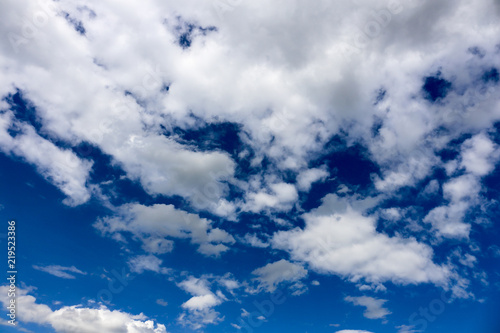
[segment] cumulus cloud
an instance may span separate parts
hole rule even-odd
[[[89,177],[89,173],[93,164],[91,161],[78,158],[75,153],[69,150],[60,148],[48,140],[38,135],[33,127],[27,124],[14,120],[12,112],[0,113],[0,151],[21,157],[31,164],[35,165],[38,171],[41,175],[60,189],[67,197],[64,201],[67,205],[74,206],[84,203],[90,198],[90,191],[86,183]],[[8,132],[10,128],[15,128],[19,133],[13,136]]]
[[[180,143],[175,136],[166,137],[165,130],[175,126],[187,129],[194,127],[197,119],[207,122],[228,121],[240,124],[257,156],[269,158],[279,171],[288,170],[299,172],[298,187],[302,191],[326,175],[316,168],[307,171],[308,160],[320,152],[331,137],[344,131],[353,140],[365,143],[373,159],[382,169],[381,177],[375,184],[380,191],[388,191],[413,184],[427,175],[438,162],[434,152],[462,133],[487,127],[500,118],[496,111],[498,86],[491,82],[480,82],[481,70],[499,65],[494,48],[497,33],[488,26],[496,17],[487,0],[433,3],[429,1],[392,3],[361,1],[318,2],[314,7],[301,0],[272,5],[264,1],[234,4],[229,10],[217,10],[211,2],[200,4],[191,1],[183,7],[173,2],[148,1],[140,5],[129,3],[118,11],[112,2],[90,2],[84,10],[72,2],[53,2],[45,0],[33,4],[26,0],[9,4],[1,17],[2,30],[10,32],[0,40],[5,51],[0,59],[4,69],[0,95],[5,96],[20,86],[36,109],[44,131],[69,144],[89,142],[107,154],[152,195],[182,195],[195,206],[223,214],[230,214],[231,210],[218,209],[227,189],[220,181],[234,177],[235,162],[224,152],[198,150]],[[430,101],[422,91],[426,76],[439,76],[449,79],[453,88]],[[47,18],[29,37],[23,32],[23,21],[12,17],[33,17],[39,14]],[[262,207],[262,197],[276,202],[277,193],[252,194],[248,199]],[[83,189],[80,175],[79,187],[65,190],[75,196],[76,204],[85,201],[86,195],[73,193]],[[389,22],[378,24],[372,15],[381,11],[389,13]],[[473,44],[485,51],[483,57],[476,57],[466,50]],[[77,30],[60,12],[67,13],[81,25]],[[484,156],[489,149],[487,145],[467,156]],[[53,54],[50,42],[56,44],[62,53]],[[130,33],[131,22],[141,22],[134,32]],[[462,28],[453,23],[458,19],[466,22]],[[488,169],[478,165],[476,171],[485,173]],[[189,35],[186,29],[190,23],[195,27]],[[376,24],[375,34],[366,27]],[[464,28],[471,25],[478,26],[473,30]]]
[[[31,292],[27,289],[17,288],[17,303],[19,308],[24,310],[18,312],[19,320],[24,323],[34,323],[44,325],[50,325],[57,332],[63,333],[68,332],[90,333],[94,332],[113,333],[167,333],[165,326],[148,319],[144,314],[134,315],[116,310],[110,310],[104,306],[97,308],[86,308],[79,306],[66,306],[54,311],[46,305],[37,303],[35,297],[27,293]],[[0,300],[6,307],[9,301],[7,297],[8,286],[0,286],[1,295]]]
[[[198,245],[198,251],[209,256],[217,256],[229,249],[226,244],[233,244],[235,241],[233,237],[225,231],[221,229],[212,227],[212,222],[195,214],[191,214],[175,208],[173,205],[157,204],[150,206],[146,206],[138,204],[128,204],[118,208],[115,216],[100,218],[94,223],[94,227],[103,234],[114,238],[120,240],[123,234],[130,233],[140,239],[143,245],[143,249],[152,253],[164,253],[170,251],[173,245],[169,238],[190,239],[192,243]]]
[[[269,185],[271,191],[264,190],[254,193],[247,193],[247,202],[242,209],[256,213],[266,209],[271,209],[281,211],[285,211],[291,208],[298,198],[297,190],[294,185],[285,183],[276,183]]]
[[[312,163],[325,154],[325,146],[338,134],[350,144],[361,144],[379,172],[372,176],[375,191],[389,198],[402,187],[415,186],[428,178],[436,168],[444,167],[449,178],[440,183],[431,181],[424,195],[437,195],[442,186],[445,202],[418,219],[429,224],[437,238],[465,240],[471,235],[471,224],[464,218],[471,208],[481,203],[482,179],[492,171],[498,161],[498,149],[487,133],[500,118],[500,86],[492,79],[483,78],[485,69],[498,69],[498,11],[493,10],[489,0],[423,1],[319,1],[312,5],[305,0],[232,2],[222,10],[211,2],[160,0],[133,2],[89,1],[84,9],[75,1],[8,1],[0,13],[1,46],[0,109],[0,151],[23,158],[67,196],[65,203],[76,206],[89,201],[94,184],[89,184],[93,162],[79,157],[69,149],[85,142],[110,157],[112,165],[143,187],[153,200],[163,196],[180,196],[195,209],[235,220],[239,211],[271,214],[283,214],[298,206],[299,193],[309,192],[313,183],[324,180],[332,172]],[[450,275],[448,267],[433,262],[433,248],[409,236],[389,236],[377,231],[375,217],[363,215],[363,206],[374,206],[380,201],[343,203],[331,194],[318,209],[304,215],[305,227],[275,233],[271,247],[288,251],[295,263],[304,262],[308,269],[376,284],[384,282],[446,284]],[[148,254],[160,255],[173,251],[173,239],[189,239],[203,254],[216,256],[227,251],[235,238],[208,220],[167,205],[126,204],[116,209],[116,215],[99,219],[94,225],[100,232],[122,242],[131,234]],[[262,174],[263,181],[237,179],[238,159],[220,149],[206,149],[185,142],[174,129],[188,131],[218,122],[232,122],[240,127],[239,137],[253,154],[248,164]],[[30,101],[40,124],[36,128],[18,119],[5,98],[19,91]],[[455,160],[443,163],[438,153],[468,136]],[[185,311],[197,304],[214,304],[215,293],[198,294]],[[246,243],[263,247],[260,235],[243,236]],[[426,92],[428,82],[443,82],[443,91]],[[382,215],[397,222],[402,211],[386,210]],[[338,194],[348,194],[356,188],[347,184],[338,188]],[[242,197],[232,201],[230,187],[243,191]],[[154,259],[139,270],[159,268]],[[386,23],[376,19],[381,10],[388,14]],[[472,45],[481,51],[479,56],[468,50]],[[273,286],[272,273],[267,273],[268,287]],[[213,311],[205,320],[217,322]],[[27,34],[26,20],[35,27]],[[30,22],[35,17],[46,17],[42,22]]]
[[[297,282],[307,276],[308,272],[302,265],[290,262],[284,259],[283,259],[276,262],[270,263],[253,271],[252,274],[257,276],[256,280],[259,282],[259,287],[265,289],[269,292],[274,292],[279,285],[284,282]]]
[[[132,273],[133,272],[140,274],[146,271],[152,271],[158,273],[165,274],[169,274],[169,269],[161,266],[162,260],[153,255],[141,255],[130,258],[128,261],[128,264]]]
[[[481,133],[465,141],[462,146],[461,157],[461,166],[465,168],[470,173],[477,176],[484,176],[490,173],[494,169],[495,163],[499,156],[499,152],[495,144],[492,142],[490,138],[483,133]]]
[[[312,184],[319,181],[324,179],[329,176],[329,172],[327,170],[318,168],[314,168],[312,169],[308,169],[304,171],[301,172],[297,177],[297,187],[302,191],[309,191],[311,188]]]
[[[365,318],[372,319],[381,319],[392,313],[389,310],[383,307],[384,303],[388,300],[378,299],[365,296],[358,297],[354,297],[348,296],[343,299],[347,302],[349,302],[357,306],[362,306],[366,308],[363,314]]]
[[[181,305],[186,311],[179,316],[178,321],[183,325],[187,325],[194,329],[199,329],[209,324],[216,324],[223,320],[219,312],[215,311],[214,308],[227,300],[223,293],[219,290],[215,293],[211,291],[211,284],[206,277],[196,278],[191,276],[177,284],[178,286],[193,296]]]
[[[371,283],[378,283],[389,281],[396,283],[409,284],[424,283],[428,282],[443,286],[447,283],[450,273],[446,266],[439,266],[433,262],[433,249],[425,244],[417,242],[414,238],[404,238],[400,236],[390,237],[376,231],[376,218],[369,216],[365,216],[359,211],[354,210],[346,199],[339,198],[334,195],[330,195],[323,199],[323,205],[310,213],[304,215],[306,224],[303,229],[297,228],[287,231],[280,231],[275,234],[272,241],[274,247],[288,251],[293,259],[307,263],[311,269],[322,273],[335,274],[349,278],[353,283],[363,279]]]
[[[53,265],[43,266],[33,265],[34,269],[42,271],[61,278],[68,279],[76,279],[75,275],[69,273],[74,273],[84,275],[88,274],[87,273],[80,270],[75,267],[76,266],[66,267],[58,265]]]
[[[465,140],[461,147],[461,153],[459,157],[453,165],[455,169],[450,169],[449,173],[454,174],[460,167],[465,170],[464,174],[452,178],[443,184],[443,195],[444,199],[448,200],[448,204],[439,206],[431,210],[424,219],[424,222],[431,223],[438,237],[455,238],[468,238],[471,230],[471,224],[464,220],[467,212],[473,207],[481,204],[482,200],[480,193],[482,189],[481,178],[492,171],[497,160],[500,152],[491,139],[481,132],[469,139]]]

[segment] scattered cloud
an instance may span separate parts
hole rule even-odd
[[[357,306],[362,306],[366,308],[365,312],[363,314],[365,318],[372,319],[385,319],[385,317],[392,313],[387,309],[382,306],[387,302],[387,300],[379,299],[365,296],[357,297],[346,296],[348,297],[344,297],[345,301],[349,302]]]
[[[75,275],[69,273],[74,273],[82,275],[86,275],[87,273],[80,270],[75,267],[76,266],[66,267],[58,265],[53,265],[43,266],[33,265],[33,269],[39,270],[64,279],[76,279]]]
[[[9,154],[13,154],[24,159],[29,163],[36,166],[37,170],[41,175],[60,189],[67,197],[64,201],[65,205],[76,206],[84,203],[88,201],[91,195],[91,191],[86,185],[93,163],[92,161],[80,159],[77,155],[70,150],[66,149],[61,149],[50,141],[40,136],[32,126],[15,120],[14,113],[10,112],[0,113],[0,151]],[[9,132],[9,127],[15,127],[20,133],[13,137]]]
[[[212,222],[195,214],[191,214],[181,210],[177,209],[172,205],[158,204],[150,206],[146,206],[138,204],[128,204],[118,208],[115,216],[100,218],[94,223],[94,227],[102,233],[102,235],[109,236],[119,240],[123,239],[123,234],[131,233],[139,239],[142,243],[144,250],[160,254],[168,252],[172,250],[173,244],[168,238],[190,239],[192,243],[199,245],[198,251],[208,256],[218,256],[230,248],[225,244],[231,244],[235,243],[235,239],[225,231],[221,229],[212,227]]]
[[[293,260],[306,262],[312,270],[322,273],[335,274],[346,277],[355,282],[363,279],[371,283],[381,283],[387,281],[403,284],[411,284],[431,282],[437,285],[447,285],[450,274],[449,268],[445,266],[439,266],[433,262],[433,251],[431,247],[425,244],[417,242],[414,238],[404,238],[400,236],[391,237],[376,231],[376,219],[370,216],[366,216],[352,208],[353,204],[360,207],[367,204],[351,203],[346,199],[339,198],[335,195],[328,195],[323,200],[323,204],[315,210],[303,216],[306,224],[303,229],[297,228],[287,231],[280,231],[275,234],[272,241],[273,247],[289,251]]]
[[[24,310],[18,313],[19,319],[25,323],[34,323],[42,325],[50,325],[57,333],[72,332],[95,332],[110,333],[114,332],[133,333],[140,332],[149,333],[167,333],[165,326],[148,319],[144,314],[133,315],[117,310],[110,310],[104,306],[97,308],[86,308],[79,306],[66,306],[54,311],[50,309],[47,305],[36,303],[36,298],[28,294],[27,290],[17,288],[17,305]],[[1,295],[0,300],[6,308],[9,301],[7,297],[8,286],[0,286]]]
[[[257,276],[256,281],[259,281],[259,287],[271,292],[275,291],[279,284],[286,282],[297,282],[306,277],[308,273],[306,269],[302,265],[290,262],[283,259],[282,260],[272,263],[266,265],[253,271],[252,274]]]
[[[162,299],[157,299],[156,302],[158,305],[165,307],[168,305],[168,302]]]
[[[170,274],[169,268],[161,267],[162,260],[153,255],[140,255],[131,258],[127,261],[131,272],[140,274],[146,271],[150,271],[163,274]]]
[[[421,330],[415,330],[415,326],[403,325],[396,327],[398,329],[398,333],[414,333],[421,332]]]
[[[184,326],[189,326],[193,329],[199,329],[209,324],[215,324],[220,322],[224,319],[219,315],[221,314],[213,309],[228,299],[220,291],[214,292],[211,291],[211,284],[206,277],[196,278],[191,276],[176,285],[193,296],[190,299],[183,303],[181,307],[186,310],[178,317],[178,321]]]

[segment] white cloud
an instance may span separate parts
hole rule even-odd
[[[433,249],[427,245],[418,242],[413,238],[405,238],[398,236],[390,237],[376,231],[375,217],[365,216],[359,211],[354,210],[346,199],[339,198],[334,195],[329,195],[323,199],[323,204],[317,209],[303,216],[306,224],[304,229],[296,228],[289,231],[280,231],[275,234],[272,241],[273,247],[289,251],[293,260],[306,262],[312,270],[328,274],[334,274],[346,277],[355,282],[363,279],[371,283],[381,283],[387,281],[391,281],[395,283],[410,284],[431,282],[440,285],[446,285],[449,278],[450,270],[445,266],[436,265],[433,261]]]
[[[208,280],[201,278],[189,277],[189,278],[179,283],[178,286],[187,292],[195,296],[201,296],[206,295],[211,293]]]
[[[278,286],[283,282],[297,282],[306,277],[308,272],[302,265],[290,262],[283,259],[276,262],[268,264],[264,266],[253,271],[252,274],[259,276],[255,279],[259,282],[259,287],[265,289],[270,292],[275,291]]]
[[[94,223],[94,227],[100,231],[103,235],[108,235],[115,238],[124,233],[131,233],[140,239],[143,243],[143,249],[152,253],[162,253],[167,252],[172,249],[172,243],[167,238],[190,239],[192,243],[199,245],[198,251],[206,255],[210,255],[217,256],[229,249],[225,244],[232,244],[235,242],[234,238],[225,231],[221,229],[212,227],[210,221],[197,215],[188,213],[177,209],[172,205],[157,204],[152,206],[146,206],[138,204],[128,204],[118,208],[116,216],[101,218]]]
[[[372,332],[371,332],[363,330],[342,330],[340,331],[335,332],[338,333],[374,333]]]
[[[461,164],[468,172],[477,176],[484,176],[490,173],[494,169],[495,163],[499,156],[496,146],[485,134],[481,133],[465,141],[462,146],[461,159]]]
[[[256,213],[268,208],[280,211],[285,211],[291,208],[292,205],[297,201],[298,197],[297,190],[294,185],[285,183],[276,183],[269,185],[271,191],[264,190],[254,193],[247,193],[247,203],[242,209]]]
[[[481,181],[481,177],[486,175],[492,171],[499,156],[499,152],[495,144],[485,135],[480,133],[465,141],[461,147],[461,153],[455,164],[459,164],[466,170],[465,174],[452,178],[443,184],[443,195],[444,199],[449,200],[448,204],[437,207],[430,211],[424,219],[424,222],[431,223],[438,237],[455,238],[467,239],[470,233],[471,225],[464,220],[466,214],[471,208],[480,204],[482,200],[480,194],[482,188]]]
[[[124,333],[167,333],[166,329],[164,325],[155,323],[142,314],[138,315],[133,315],[116,310],[110,310],[104,306],[97,308],[86,308],[79,306],[65,306],[57,310],[53,311],[46,305],[36,303],[36,298],[28,294],[28,290],[17,288],[17,303],[19,308],[24,310],[17,312],[20,321],[24,323],[35,323],[41,325],[50,324],[56,332],[66,333],[67,332],[90,333],[96,332],[109,333],[115,333],[119,332]],[[0,286],[1,295],[0,300],[6,307],[9,301],[7,294],[8,286]]]
[[[162,260],[153,255],[139,255],[129,259],[128,262],[131,272],[134,272],[140,274],[146,271],[152,271],[158,273],[165,274],[169,274],[169,269],[165,268],[166,267],[161,267]]]
[[[398,330],[398,333],[414,333],[421,332],[420,330],[416,330],[413,328],[415,328],[414,326],[402,325],[395,328],[399,329]]]
[[[358,306],[362,306],[366,308],[365,312],[363,314],[365,318],[372,319],[382,319],[391,313],[389,310],[383,307],[384,303],[388,300],[378,299],[365,296],[358,297],[354,297],[348,296],[344,298],[344,300]]]
[[[300,191],[310,188],[311,183],[326,176],[324,169],[306,169],[309,159],[322,152],[325,143],[343,129],[351,140],[366,143],[372,159],[382,167],[382,177],[375,182],[379,190],[389,192],[402,186],[411,186],[427,175],[439,162],[434,153],[462,133],[488,128],[500,115],[495,109],[497,87],[475,84],[482,68],[499,64],[494,55],[495,30],[487,24],[496,18],[487,1],[403,4],[377,36],[368,38],[359,30],[374,19],[368,13],[388,7],[385,2],[322,2],[312,7],[300,0],[288,2],[286,6],[260,1],[238,4],[234,10],[222,13],[215,10],[211,2],[200,4],[191,1],[183,7],[173,1],[161,2],[152,0],[140,5],[129,3],[117,9],[113,2],[90,2],[86,11],[73,2],[21,1],[9,4],[1,18],[2,29],[19,37],[17,44],[6,36],[0,40],[5,51],[0,59],[3,67],[0,95],[11,93],[14,87],[21,87],[36,108],[44,131],[58,139],[71,144],[88,141],[108,155],[152,195],[179,195],[188,199],[192,205],[234,219],[236,205],[226,200],[227,188],[221,180],[233,181],[235,164],[227,154],[219,151],[203,152],[163,135],[163,127],[177,126],[188,129],[195,125],[195,117],[204,121],[230,121],[240,124],[259,161],[268,156],[279,174],[289,169],[299,172],[297,186]],[[452,92],[441,103],[431,104],[420,96],[424,77],[439,69],[463,94]],[[482,174],[491,168],[492,160],[486,156],[492,145],[478,137],[464,151],[463,167]],[[293,190],[277,193],[268,187],[246,197],[251,211],[268,208],[287,209],[291,204],[281,205],[294,196]],[[175,22],[184,30],[187,22],[217,27],[217,31],[205,34],[195,33],[188,53],[175,43],[179,33]],[[84,176],[72,174],[66,178],[77,180],[73,186],[64,190],[78,204],[88,199]],[[40,12],[47,16],[46,22],[36,27],[33,36],[23,37],[22,22],[11,17],[32,17]],[[81,37],[60,13],[63,9],[85,25],[86,35]],[[485,49],[486,56],[479,60],[465,52],[470,43]],[[382,87],[385,91],[384,99],[374,106],[375,95]],[[62,53],[52,54],[48,41],[57,45]],[[142,22],[132,34],[129,22]],[[346,58],[343,53],[347,46],[356,51]],[[166,94],[161,88],[168,83],[170,90]],[[465,22],[462,27],[453,23],[458,19]],[[380,128],[373,134],[375,118]],[[420,17],[426,17],[426,25],[420,24]],[[473,158],[483,161],[472,166]],[[473,24],[477,29],[465,29]]]
[[[125,143],[114,151],[113,156],[123,167],[130,177],[140,180],[143,187],[148,193],[155,195],[159,194],[168,195],[181,195],[189,199],[195,207],[220,212],[227,212],[219,207],[219,202],[227,188],[219,181],[230,179],[233,175],[234,163],[227,155],[217,152],[205,153],[192,151],[169,139],[158,136],[148,136],[144,137],[132,136]]]
[[[374,177],[376,189],[388,196],[401,187],[415,185],[442,164],[436,153],[464,134],[482,133],[500,119],[499,86],[479,82],[483,69],[500,65],[495,49],[498,38],[498,14],[489,0],[421,1],[404,2],[377,36],[364,36],[363,29],[372,19],[370,12],[388,7],[385,1],[319,1],[313,6],[304,0],[238,2],[233,11],[218,12],[211,1],[157,1],[129,2],[89,1],[85,10],[76,2],[43,0],[39,2],[23,0],[7,2],[0,14],[0,30],[8,32],[0,37],[1,98],[19,88],[32,101],[43,128],[38,132],[25,124],[22,133],[13,138],[6,129],[14,122],[5,102],[1,102],[0,129],[1,150],[24,158],[68,197],[67,204],[78,205],[90,199],[89,173],[93,165],[39,135],[74,146],[86,141],[99,149],[151,195],[180,195],[195,208],[233,219],[239,209],[254,212],[286,212],[297,204],[298,190],[310,188],[311,183],[325,175],[318,171],[304,171],[313,159],[324,153],[324,145],[336,134],[345,135],[349,144],[361,143],[368,149],[367,156],[381,168],[380,178]],[[304,261],[314,270],[369,282],[446,283],[448,275],[447,267],[434,264],[431,246],[397,235],[392,237],[376,232],[374,217],[366,216],[351,201],[352,209],[337,210],[339,204],[327,204],[305,217],[306,227],[275,234],[272,246],[289,251],[293,260]],[[205,255],[219,255],[235,240],[221,229],[214,228],[212,222],[165,205],[145,206],[133,204],[120,207],[116,216],[100,219],[95,225],[99,230],[120,240],[130,233],[142,242],[145,252],[161,255],[172,250],[172,238],[190,239]],[[446,166],[451,178],[443,186],[448,203],[430,212],[426,219],[440,237],[467,238],[471,226],[462,219],[471,207],[470,194],[478,191],[481,178],[494,168],[496,147],[483,133],[463,143],[461,157]],[[180,137],[164,135],[164,128],[177,127],[188,130],[204,122],[230,121],[241,125],[243,139],[256,154],[251,163],[256,168],[261,161],[270,161],[263,182],[256,186],[234,180],[235,163],[225,152],[201,150],[182,143]],[[455,89],[435,104],[422,98],[423,79],[440,71]],[[190,21],[205,27],[216,26],[218,31],[194,36],[189,51],[176,44],[176,21]],[[243,202],[229,202],[226,180],[245,190]],[[61,14],[63,9],[85,25],[86,35],[80,36]],[[26,21],[41,14],[47,17],[28,37],[23,29]],[[280,178],[287,171],[298,174],[296,187]],[[466,51],[473,44],[485,50],[481,60]],[[386,91],[383,99],[374,103],[380,88]],[[58,162],[62,160],[72,161],[70,168]],[[345,57],[346,46],[355,52]],[[169,85],[168,93],[161,90],[164,83]],[[347,187],[339,187],[339,193],[347,193]]]
[[[67,197],[64,201],[65,204],[73,206],[81,204],[87,201],[90,197],[90,191],[86,185],[93,162],[86,160],[82,160],[69,150],[62,149],[38,135],[32,126],[13,120],[13,115],[10,111],[5,113],[0,113],[0,150],[8,154],[13,154],[21,157],[31,164],[35,165],[38,171],[41,175],[60,189]],[[13,137],[7,131],[10,126],[16,127],[21,132]]]
[[[182,307],[191,311],[202,311],[213,307],[220,304],[221,302],[222,301],[213,294],[205,294],[207,295],[195,296],[194,296],[184,303],[183,302]]]
[[[43,266],[33,265],[34,269],[42,271],[61,278],[68,279],[77,279],[74,275],[69,273],[74,273],[84,275],[88,274],[87,273],[80,270],[75,267],[76,266],[66,267],[58,265],[53,265]]]
[[[168,305],[168,302],[162,299],[158,299],[157,298],[156,303],[159,305],[164,307]]]
[[[308,169],[301,172],[297,177],[297,186],[299,190],[304,191],[309,191],[311,188],[312,184],[318,181],[323,180],[327,177],[329,176],[329,172],[323,169],[317,168],[313,168],[315,169]]]
[[[470,224],[462,222],[466,212],[470,207],[468,203],[464,202],[460,202],[458,203],[453,203],[449,205],[437,207],[430,211],[424,219],[424,222],[431,223],[436,231],[437,235],[452,238],[468,238],[471,228]]]
[[[183,325],[187,325],[194,329],[199,329],[209,324],[215,324],[222,321],[224,317],[220,317],[220,313],[214,310],[214,308],[228,299],[219,291],[213,293],[210,288],[210,283],[206,277],[197,278],[190,276],[185,280],[177,284],[181,288],[193,296],[181,305],[186,311],[179,316],[178,321]]]
[[[268,243],[261,240],[257,235],[258,234],[246,234],[242,239],[243,242],[253,247],[261,248],[265,248],[269,247],[269,244]]]

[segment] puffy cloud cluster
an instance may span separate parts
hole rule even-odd
[[[481,198],[480,193],[482,189],[481,178],[493,171],[495,164],[500,156],[500,151],[495,143],[484,133],[480,133],[469,139],[465,140],[461,147],[460,154],[458,158],[447,163],[446,168],[449,175],[454,177],[443,184],[443,194],[448,204],[437,207],[430,211],[424,219],[425,222],[431,223],[438,237],[457,238],[468,238],[470,233],[471,225],[464,220],[469,209],[481,203]]]
[[[60,189],[67,196],[65,203],[72,206],[79,205],[87,201],[90,197],[91,191],[87,185],[91,168],[93,163],[88,160],[83,160],[77,157],[76,154],[69,150],[60,148],[50,141],[40,136],[32,126],[20,121],[16,120],[12,112],[8,111],[2,112],[0,107],[0,151],[7,154],[11,154],[22,158],[27,162],[35,166],[41,175]],[[11,130],[16,132],[16,134],[11,134]]]
[[[47,305],[36,303],[36,298],[30,295],[30,289],[25,289],[17,288],[17,296],[16,300],[18,308],[23,310],[18,312],[19,319],[25,323],[34,323],[44,325],[51,325],[56,332],[61,333],[73,332],[86,333],[100,332],[105,333],[167,333],[165,326],[148,319],[144,314],[134,315],[116,310],[110,310],[103,306],[99,308],[87,308],[80,306],[66,306],[54,311]],[[7,297],[9,287],[5,286],[0,286],[1,295],[0,300],[5,308],[8,304],[9,300]]]
[[[365,280],[370,283],[377,284],[388,281],[404,284],[433,283],[437,285],[446,285],[450,276],[450,271],[448,267],[438,265],[433,262],[433,251],[431,247],[412,238],[404,238],[398,235],[391,237],[376,231],[376,218],[362,214],[363,210],[356,211],[346,199],[339,198],[335,195],[329,195],[323,199],[323,204],[317,209],[304,215],[306,224],[303,229],[297,228],[287,231],[276,232],[272,240],[273,247],[288,251],[293,259],[307,263],[311,269],[322,273],[335,274],[348,278],[354,282]]]
[[[191,276],[177,284],[178,286],[193,296],[181,305],[186,311],[179,316],[178,321],[183,325],[188,325],[194,329],[199,329],[209,324],[216,324],[224,319],[220,317],[220,313],[213,309],[228,299],[226,297],[219,289],[215,293],[211,291],[211,282],[209,281],[209,277],[205,276],[198,278]],[[216,279],[219,285],[223,286],[231,292],[233,289],[238,287],[238,282],[224,277],[220,277]]]
[[[118,240],[124,240],[123,235],[129,233],[137,237],[141,242],[144,250],[151,253],[161,254],[169,252],[173,249],[173,241],[169,238],[190,239],[192,243],[198,245],[198,251],[208,256],[217,256],[229,249],[227,245],[235,242],[234,238],[224,230],[217,228],[213,228],[210,221],[195,214],[191,214],[177,209],[172,205],[156,204],[152,206],[146,206],[138,204],[128,204],[118,208],[117,214],[114,216],[101,218],[94,223],[94,227],[104,235],[108,235]]]
[[[162,196],[180,196],[197,211],[205,210],[223,218],[238,220],[238,212],[282,214],[299,207],[299,197],[334,172],[315,163],[335,134],[343,137],[348,145],[360,144],[367,149],[366,157],[380,167],[380,174],[371,176],[377,197],[362,201],[345,202],[336,195],[326,195],[321,206],[303,216],[306,226],[276,233],[270,240],[271,247],[289,252],[292,262],[283,259],[254,270],[260,289],[272,290],[284,282],[299,283],[309,270],[340,275],[356,282],[448,285],[452,268],[433,262],[433,248],[413,238],[377,232],[375,217],[362,213],[405,186],[414,186],[431,175],[438,166],[446,169],[449,180],[431,181],[421,195],[442,193],[446,202],[421,216],[439,239],[468,239],[472,227],[465,215],[483,201],[481,180],[493,171],[498,160],[498,148],[488,134],[500,116],[499,5],[488,0],[317,1],[313,4],[304,0],[250,1],[147,0],[139,2],[52,0],[6,2],[0,14],[0,96],[0,151],[23,158],[66,195],[65,204],[76,206],[87,202],[98,189],[91,181],[94,164],[68,148],[85,143],[100,150],[131,179],[137,182],[153,199]],[[130,203],[116,208],[113,216],[99,218],[94,225],[102,234],[123,242],[128,234],[139,240],[146,255],[133,257],[129,263],[131,271],[166,273],[158,256],[172,251],[174,239],[188,239],[205,255],[218,256],[236,241],[227,231],[214,227],[212,221],[165,204],[145,205]],[[238,124],[246,154],[232,155],[219,149],[207,150],[184,142],[174,129],[188,131],[218,121]],[[193,296],[183,304],[186,321],[197,324],[219,322],[219,315],[212,309],[224,300],[224,295],[211,291],[206,281],[192,278],[178,284]],[[73,308],[63,308],[77,320],[80,316],[120,318],[121,322],[146,325],[143,319],[103,309]],[[31,103],[39,121],[39,128],[18,117],[6,99],[18,91]],[[471,137],[462,143],[457,158],[444,164],[438,153],[465,136]],[[258,174],[248,180],[237,179],[236,169],[244,161]],[[261,234],[246,234],[241,241],[256,247],[268,247]],[[386,209],[383,216],[394,221],[400,220],[404,210]],[[41,269],[63,277],[74,269],[47,267]],[[35,320],[57,313],[40,305]],[[230,195],[231,187],[244,193],[235,200]],[[340,196],[351,192],[345,184],[336,192]]]
[[[234,162],[223,152],[200,152],[164,136],[163,129],[175,126],[190,128],[196,123],[193,116],[208,122],[222,120],[240,123],[257,155],[269,157],[279,169],[300,171],[299,188],[306,191],[312,182],[325,176],[323,172],[306,170],[311,154],[320,152],[325,143],[342,128],[352,139],[364,142],[385,173],[376,187],[384,191],[411,184],[425,176],[436,162],[433,151],[462,133],[489,127],[499,116],[494,72],[481,82],[482,71],[499,66],[494,45],[498,38],[495,12],[488,1],[444,1],[437,4],[430,1],[319,2],[312,6],[301,0],[270,4],[264,1],[240,2],[220,6],[191,0],[181,6],[174,1],[147,1],[140,4],[129,3],[118,6],[109,2],[89,2],[83,7],[72,1],[55,2],[43,0],[36,3],[25,1],[9,3],[1,18],[3,34],[0,40],[5,51],[0,58],[4,74],[0,83],[0,95],[5,96],[18,86],[36,107],[44,131],[71,144],[86,141],[100,148],[153,195],[204,196],[192,201],[193,205],[220,212],[220,193],[212,198],[204,193],[208,184],[233,177]],[[450,82],[451,89],[433,95],[436,103],[431,103],[421,91],[425,77],[438,74]],[[57,169],[57,176],[72,178],[81,188],[64,189],[65,193],[76,198],[76,191],[82,191],[82,175]],[[254,209],[265,208],[259,201],[262,197],[280,203],[279,193],[257,193],[248,199],[257,203]],[[88,196],[80,193],[74,204],[84,202]],[[54,43],[61,52],[51,52]],[[418,147],[425,153],[415,155]],[[444,126],[449,132],[436,131]],[[466,29],[472,24],[478,29]]]

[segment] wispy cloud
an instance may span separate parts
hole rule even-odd
[[[67,267],[56,265],[43,266],[33,265],[33,269],[39,270],[64,279],[76,279],[75,275],[70,274],[70,273],[74,273],[84,275],[88,274],[87,273],[80,270],[75,267],[76,266]]]

